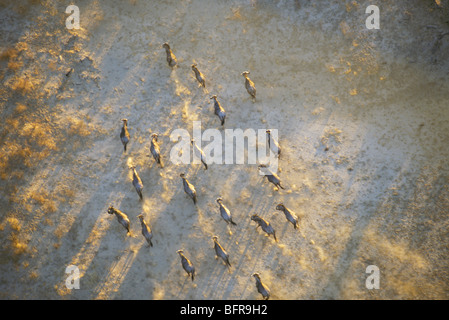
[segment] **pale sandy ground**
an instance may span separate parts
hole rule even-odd
[[[4,299],[260,299],[251,274],[257,271],[272,291],[272,299],[448,299],[449,293],[448,209],[449,205],[449,108],[449,36],[437,38],[449,29],[449,2],[441,0],[441,8],[432,1],[381,1],[381,30],[366,30],[365,25],[367,1],[75,1],[81,12],[81,30],[66,30],[65,2],[51,1],[2,1],[0,7],[1,83],[0,238],[0,297]],[[279,173],[287,190],[276,190],[258,175],[255,165],[211,165],[206,172],[201,165],[175,165],[170,162],[170,133],[177,128],[192,130],[192,120],[202,120],[203,129],[220,127],[208,96],[217,94],[228,113],[225,128],[278,128],[283,151]],[[149,156],[149,132],[159,132],[165,167],[161,170]],[[221,261],[214,259],[211,236],[216,235],[228,251],[232,267],[229,272]],[[145,186],[143,203],[139,201],[130,181],[129,162],[136,164]],[[255,212],[272,222],[279,241],[264,235],[249,218]],[[194,283],[188,280],[175,251],[182,248],[198,269]],[[131,237],[106,210],[111,203],[130,215]],[[300,216],[300,231],[295,230],[274,207],[282,201]],[[69,264],[80,267],[80,290],[65,288],[65,269]],[[179,173],[184,171],[198,189],[198,207],[184,194]],[[366,266],[377,265],[381,273],[379,291],[365,288]],[[230,227],[219,217],[215,199],[222,195],[238,225]],[[153,247],[149,248],[141,234],[137,215],[142,212],[154,230]],[[249,69],[259,93],[254,104],[244,89],[241,72]],[[119,136],[122,117],[128,118],[131,137],[128,153],[124,155]],[[180,63],[173,72],[167,65],[161,43],[169,41]],[[189,66],[195,62],[207,78],[207,92],[199,88]],[[75,69],[68,79],[64,74],[71,68]]]

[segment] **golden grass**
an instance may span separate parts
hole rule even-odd
[[[13,71],[15,72],[16,71],[20,69],[23,65],[24,64],[20,61],[14,60],[10,60],[8,63],[8,68]]]
[[[63,188],[61,192],[59,193],[65,198],[63,199],[72,198],[74,197],[76,193],[75,191],[71,189]]]
[[[57,63],[55,62],[50,62],[48,65],[48,69],[52,71],[58,71],[59,69],[59,67]]]
[[[10,225],[12,229],[16,231],[20,231],[21,229],[21,224],[17,218],[13,217],[6,218],[9,225]]]
[[[44,123],[35,122],[33,123],[27,123],[23,129],[23,135],[27,136],[31,136],[32,140],[38,144],[39,146],[43,146],[49,149],[53,150],[57,150],[56,142],[52,135],[51,128],[49,128],[48,124]]]
[[[29,194],[29,198],[34,200],[39,205],[40,205],[44,212],[49,213],[53,213],[57,211],[58,207],[56,203],[46,190],[43,190],[39,189],[39,190],[32,192]]]
[[[70,122],[68,132],[69,135],[87,136],[91,134],[91,130],[89,126],[85,124],[87,123],[86,122],[78,118],[70,118],[69,120]]]
[[[32,279],[37,279],[39,277],[39,273],[37,271],[33,271],[29,274],[29,278]]]
[[[17,130],[19,126],[19,123],[20,125],[19,119],[15,118],[9,118],[8,120],[7,118],[5,122],[8,127],[14,130]]]
[[[15,46],[16,48],[19,52],[24,51],[26,51],[28,48],[28,44],[25,42],[17,42]]]
[[[15,233],[11,233],[9,237],[10,243],[11,241],[11,245],[13,252],[17,255],[26,252],[27,248],[28,247],[26,243],[20,240]]]
[[[9,60],[12,58],[16,58],[18,55],[18,50],[14,48],[8,48],[6,49],[0,53],[0,61],[4,61]]]
[[[26,50],[26,47],[22,46],[21,45],[19,49],[13,48],[8,48],[1,52],[0,55],[0,61],[8,61],[7,68],[12,71],[15,72],[19,70],[23,65],[23,61],[19,61],[19,52],[23,50]]]
[[[5,161],[0,161],[0,177],[2,180],[6,180],[8,178],[9,174],[8,169],[7,171],[8,165],[9,164]]]
[[[27,110],[27,106],[26,105],[21,103],[17,103],[15,110],[16,113],[22,113]]]
[[[16,78],[11,85],[11,89],[15,91],[17,91],[23,94],[26,94],[34,90],[34,85],[32,81],[28,78],[26,77],[22,77],[20,78]]]
[[[39,191],[34,192],[29,195],[29,198],[33,199],[35,201],[39,204],[42,205],[46,202],[48,198],[48,194],[47,192],[43,190],[39,190]]]
[[[43,209],[46,213],[53,213],[57,211],[58,207],[55,201],[50,199],[42,205]],[[47,223],[52,223],[51,220],[48,220]]]

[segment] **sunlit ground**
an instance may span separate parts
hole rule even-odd
[[[196,0],[155,3],[146,1],[75,1],[81,12],[81,30],[68,30],[65,26],[65,4],[54,1],[27,1],[0,4],[1,25],[0,70],[0,111],[3,119],[0,129],[0,240],[0,297],[4,299],[260,299],[251,275],[257,271],[272,291],[271,299],[448,299],[448,248],[449,169],[448,52],[449,5],[448,1],[382,1],[380,30],[365,29],[365,1],[238,1],[218,3]],[[225,128],[278,129],[282,151],[279,174],[287,189],[277,190],[258,174],[256,165],[197,165],[175,165],[170,162],[170,133],[179,128],[192,130],[193,121],[201,121],[203,129],[221,128],[209,96],[216,93],[227,112]],[[216,235],[229,254],[232,266],[229,271],[221,261],[214,259],[212,236]],[[160,168],[150,155],[150,133],[158,132],[165,168]],[[188,279],[175,252],[181,248],[197,267],[195,282]],[[132,223],[130,236],[106,210],[111,205],[127,213]],[[267,236],[249,218],[256,213],[272,223],[279,242]],[[215,199],[220,196],[233,213],[237,226],[227,226],[219,215]],[[365,269],[372,264],[380,269],[380,289],[367,290]],[[130,164],[135,164],[144,184],[144,199],[140,203],[131,182]],[[183,171],[199,192],[197,206],[185,195],[179,175]],[[67,289],[65,269],[72,264],[80,269],[80,289]],[[153,247],[149,247],[141,234],[138,216],[141,212],[154,230]],[[301,218],[297,231],[275,207],[281,201]],[[241,72],[249,69],[258,91],[256,103],[247,94]],[[128,118],[131,141],[125,154],[119,138],[122,118]],[[178,68],[169,69],[161,44],[168,40],[178,59]],[[189,66],[195,62],[207,78],[206,90],[199,87]]]

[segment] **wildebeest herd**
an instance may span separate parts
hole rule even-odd
[[[276,233],[272,225],[257,214],[254,214],[249,218],[253,221],[268,235],[272,235],[277,243]],[[152,132],[150,150],[155,161],[163,168],[164,166],[162,161],[160,147],[158,143],[158,134]],[[231,264],[229,260],[229,255],[219,242],[217,236],[212,236],[216,257],[222,259],[227,267],[231,269]],[[127,214],[116,208],[111,205],[108,209],[109,214],[115,214],[120,224],[130,233],[130,221]],[[193,184],[186,178],[185,173],[180,173],[181,178],[184,191],[192,200],[195,205],[197,204],[197,193]],[[177,251],[181,259],[181,263],[183,268],[191,279],[193,281],[195,277],[195,268],[192,262],[184,255],[184,251],[181,249]],[[231,212],[223,202],[223,199],[220,197],[215,200],[219,206],[219,212],[221,216],[228,224],[234,225],[238,224],[233,220]],[[129,170],[132,170],[132,183],[141,201],[143,198],[143,183],[137,172],[136,167],[131,165]],[[299,228],[299,222],[298,218],[294,212],[286,207],[281,202],[275,207],[284,213],[287,220],[293,224],[295,230]],[[141,214],[136,217],[140,220],[142,230],[141,231],[149,246],[153,246],[152,240],[153,234],[150,225],[144,220],[144,216]],[[270,290],[262,281],[259,273],[255,273],[251,276],[255,278],[257,291],[262,295],[264,299],[269,299],[270,295]],[[213,100],[215,113],[219,118],[223,127],[225,123],[226,115],[225,110],[220,103],[216,95],[212,95],[209,99]],[[128,119],[122,119],[123,123],[120,134],[120,138],[125,152],[127,152],[127,146],[131,139],[128,129]],[[249,77],[250,71],[245,71],[241,74],[245,79],[245,87],[254,102],[256,98],[256,89],[254,83]],[[162,45],[166,52],[166,59],[169,67],[174,68],[178,65],[177,59],[167,42]],[[270,130],[266,130],[269,149],[279,157],[281,152],[281,148],[279,144],[272,136]],[[202,150],[192,138],[191,144],[194,150],[199,157],[206,171],[208,169],[207,158]],[[197,80],[202,87],[206,88],[206,78],[202,72],[198,69],[197,64],[192,64],[191,67]],[[269,182],[273,183],[277,189],[284,188],[279,177],[275,172],[269,172],[265,175]],[[258,167],[268,170],[263,164]]]

